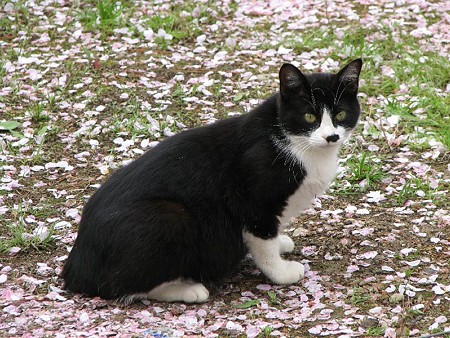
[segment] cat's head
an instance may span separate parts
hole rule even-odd
[[[304,74],[297,68],[290,64],[285,64],[281,67],[279,75],[280,81],[279,106],[279,123],[286,136],[308,149],[327,149],[339,146],[348,138],[359,120],[360,108],[357,97],[359,77],[362,65],[361,59],[356,59],[348,64],[336,74],[326,73],[318,73]]]

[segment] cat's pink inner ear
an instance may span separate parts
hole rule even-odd
[[[305,90],[308,85],[305,77],[300,70],[296,67],[290,64],[284,64],[281,68],[279,73],[280,85],[280,91],[282,95],[298,94],[302,91]]]

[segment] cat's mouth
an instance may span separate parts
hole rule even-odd
[[[313,144],[309,147],[308,152],[312,153],[317,152],[318,154],[324,152],[335,152],[341,147],[337,144]]]
[[[310,143],[313,148],[328,149],[339,147],[342,143],[342,141],[341,139],[334,141],[327,141],[326,139],[323,141],[318,141],[310,140]]]
[[[313,148],[318,149],[333,149],[338,148],[344,144],[348,140],[350,135],[351,135],[351,131],[344,131],[346,132],[327,135],[310,135],[308,142]]]

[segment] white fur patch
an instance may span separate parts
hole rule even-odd
[[[135,300],[144,299],[150,299],[165,302],[174,302],[197,303],[202,303],[207,301],[209,296],[209,291],[205,288],[203,284],[180,279],[178,279],[173,281],[160,284],[149,292],[147,293],[140,293],[128,296],[124,301],[128,303]]]
[[[314,199],[322,194],[326,191],[336,175],[338,166],[338,155],[339,147],[334,144],[323,147],[317,147],[310,143],[309,137],[288,135],[290,143],[287,149],[302,164],[306,171],[306,176],[295,193],[289,197],[287,204],[282,214],[279,218],[280,223],[282,226],[290,223],[291,219],[299,215],[301,212],[309,207]]]
[[[278,235],[279,250],[280,254],[288,253],[293,251],[295,246],[294,242],[293,241],[289,236],[281,234],[282,235]]]
[[[313,147],[322,147],[337,146],[342,145],[343,141],[347,139],[351,132],[347,131],[344,127],[340,126],[334,127],[332,119],[331,112],[329,108],[325,106],[322,112],[322,118],[320,126],[314,131],[310,134],[309,141]],[[327,141],[326,138],[333,135],[339,135],[339,140],[331,144]]]
[[[269,279],[278,284],[290,284],[298,282],[304,275],[304,269],[303,265],[297,262],[283,260],[280,255],[280,251],[287,249],[291,249],[291,245],[287,243],[286,236],[280,236],[270,239],[262,239],[255,236],[250,233],[243,231],[243,237],[244,241],[255,263],[258,267]],[[293,250],[293,243],[291,239],[292,245]]]

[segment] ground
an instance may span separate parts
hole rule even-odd
[[[446,1],[409,0],[395,1],[358,0],[354,1],[124,1],[8,0],[0,5],[0,264],[0,335],[11,337],[87,336],[160,337],[263,337],[274,336],[297,337],[321,336],[427,337],[435,333],[450,337],[450,210],[450,115],[450,3]],[[296,249],[285,257],[305,263],[307,274],[297,285],[279,286],[271,284],[248,259],[243,262],[234,276],[213,288],[210,302],[198,305],[145,302],[127,306],[64,292],[59,274],[75,238],[84,203],[110,173],[164,139],[181,130],[249,111],[278,88],[277,72],[283,63],[292,63],[304,71],[334,71],[357,56],[364,60],[359,98],[364,112],[353,138],[341,153],[340,171],[332,187],[285,231],[295,239]]]

